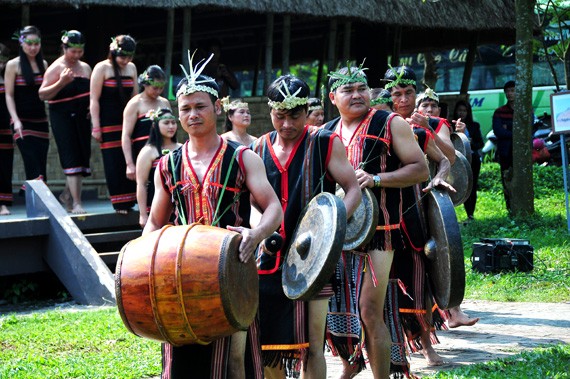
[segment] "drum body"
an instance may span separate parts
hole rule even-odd
[[[241,330],[246,330],[254,319],[257,311],[259,287],[256,267],[253,258],[246,263],[239,262],[240,234],[225,229],[197,224],[182,226],[167,226],[131,241],[123,247],[116,268],[116,293],[118,309],[125,326],[136,335],[169,343],[177,346],[188,344],[206,344]]]

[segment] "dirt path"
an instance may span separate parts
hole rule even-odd
[[[469,364],[489,361],[505,357],[546,344],[570,343],[570,303],[511,303],[476,301],[465,301],[462,306],[466,313],[473,317],[481,317],[480,321],[472,327],[463,327],[437,332],[441,343],[433,347],[446,360],[447,364],[437,368],[427,367],[423,358],[419,353],[411,356],[411,369],[414,374],[421,376],[434,374],[440,370],[446,370]],[[339,360],[331,356],[327,356],[328,378],[338,378],[341,368]],[[355,377],[359,379],[373,379],[370,370],[366,370]]]

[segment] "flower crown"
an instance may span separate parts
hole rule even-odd
[[[181,95],[189,95],[196,92],[206,92],[218,98],[220,97],[216,89],[202,84],[205,83],[212,83],[217,84],[215,80],[211,78],[201,80],[197,80],[206,66],[214,56],[212,53],[209,58],[204,62],[204,59],[200,60],[194,68],[193,60],[196,50],[191,56],[188,50],[189,71],[186,70],[183,65],[180,65],[185,75],[187,82],[180,88],[176,94],[176,99]]]
[[[153,122],[157,122],[164,119],[175,119],[175,116],[171,113],[170,112],[166,112],[161,116],[159,116],[160,110],[161,109],[150,109],[145,115],[145,117],[149,119]]]
[[[309,106],[308,111],[309,112],[311,112],[317,110],[321,110],[324,108],[320,105],[312,105],[314,106]]]
[[[230,100],[229,96],[227,96],[223,98],[222,97],[221,102],[224,111],[227,112],[230,110],[234,110],[240,108],[249,108],[247,102],[240,101],[238,102],[231,103]]]
[[[390,81],[385,85],[385,89],[389,89],[395,87],[395,86],[400,84],[416,86],[416,81],[412,79],[408,79],[402,78],[405,73],[404,67],[400,67],[399,73],[395,68],[394,68],[390,65],[389,64],[389,69],[395,74],[396,78],[395,80]]]
[[[268,101],[268,105],[272,108],[278,110],[290,110],[302,105],[308,104],[308,97],[297,97],[302,88],[298,88],[296,92],[291,94],[284,80],[281,86],[285,92],[283,92],[279,87],[278,90],[284,98],[282,102],[270,100]]]
[[[341,73],[341,69],[332,72],[327,75],[336,81],[331,85],[330,92],[333,92],[339,87],[346,84],[360,82],[368,84],[367,78],[363,72],[368,69],[363,67],[365,60],[365,58],[362,63],[353,71],[350,63],[348,60],[346,65],[348,72],[346,73]]]
[[[425,100],[428,99],[432,100],[438,103],[439,103],[439,97],[437,93],[432,89],[428,87],[427,87],[425,91],[417,96],[417,103],[418,105]]]
[[[70,48],[84,48],[85,43],[77,43],[69,42],[69,36],[68,31],[63,31],[62,33],[61,42],[65,45]]]
[[[124,50],[119,44],[117,37],[112,37],[111,39],[111,43],[109,46],[110,51],[114,52],[118,55],[130,56],[134,55],[134,51],[132,51]]]

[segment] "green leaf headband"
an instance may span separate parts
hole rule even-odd
[[[245,108],[249,109],[248,103],[246,102],[242,102],[242,101],[234,103],[230,103],[230,99],[229,96],[227,96],[223,98],[222,97],[221,102],[224,111],[227,112],[230,110],[234,110],[240,108]]]
[[[131,51],[123,50],[123,48],[119,46],[119,44],[117,40],[117,37],[112,37],[111,39],[111,43],[109,46],[110,51],[115,52],[115,54],[119,55],[128,56],[133,56],[135,51]]]
[[[79,48],[83,49],[85,44],[83,43],[77,43],[69,42],[69,38],[68,31],[63,31],[62,37],[61,38],[61,42],[65,45],[70,48]]]
[[[151,78],[146,70],[141,74],[141,84],[146,85],[154,87],[164,87],[165,85],[165,81],[161,80],[155,80]]]
[[[328,76],[336,81],[331,85],[330,92],[333,92],[339,87],[346,84],[351,83],[361,82],[367,85],[367,78],[364,74],[364,71],[368,69],[363,67],[365,60],[361,63],[356,70],[352,71],[351,65],[349,61],[347,61],[347,74],[341,73],[340,70],[334,71],[328,74]]]
[[[379,97],[375,99],[373,99],[370,101],[370,105],[372,106],[380,104],[388,104],[392,102],[392,100],[391,98]]]
[[[280,89],[278,89],[281,94],[284,98],[284,100],[280,102],[276,101],[269,100],[268,105],[272,108],[276,110],[290,110],[295,108],[301,105],[304,105],[308,103],[308,97],[297,97],[302,88],[298,88],[295,93],[291,94],[284,80],[281,87],[286,91],[284,92]]]
[[[204,59],[200,60],[194,69],[193,60],[196,50],[191,56],[188,50],[189,71],[186,71],[183,65],[180,65],[184,73],[187,80],[187,83],[178,90],[176,97],[177,98],[181,95],[189,95],[196,92],[205,92],[219,98],[218,92],[214,88],[201,84],[206,83],[217,83],[213,78],[202,80],[197,80],[197,79],[215,54],[211,54],[209,58],[204,62]],[[204,63],[200,66],[203,61]]]
[[[396,79],[390,82],[389,82],[385,85],[385,89],[389,89],[395,87],[395,86],[400,84],[416,86],[416,81],[412,79],[402,79],[402,78],[405,73],[404,67],[400,67],[400,68],[399,72],[390,65],[388,65],[390,70],[395,73],[396,77]]]
[[[13,40],[16,40],[21,44],[25,43],[30,45],[33,44],[37,44],[41,43],[41,38],[31,39],[26,38],[26,35],[21,35],[17,32],[15,32],[12,37]]]
[[[320,105],[315,105],[313,106],[309,106],[308,111],[309,112],[311,112],[317,110],[321,110],[324,108]]]
[[[157,122],[164,119],[176,119],[174,115],[171,113],[167,112],[163,114],[165,115],[159,116],[160,109],[156,110],[153,109],[148,111],[144,116],[154,122],[156,121]]]

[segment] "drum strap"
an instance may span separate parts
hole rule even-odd
[[[178,210],[179,216],[182,222],[182,225],[187,225],[186,215],[185,214],[182,203],[182,199],[180,197],[180,191],[176,189],[177,185],[176,173],[173,155],[171,152],[169,155],[169,161],[171,165],[172,173],[172,180],[174,188],[173,190],[176,194],[178,202]]]
[[[214,215],[212,219],[212,226],[216,226],[219,222],[222,216],[227,212],[229,208],[234,205],[236,200],[240,196],[238,191],[234,197],[234,201],[225,208],[218,218],[217,216],[221,203],[221,201],[226,190],[228,181],[230,176],[234,161],[235,162],[238,151],[242,151],[237,147],[234,152],[230,161],[228,170],[227,170],[223,185],[219,196],[216,208]]]

